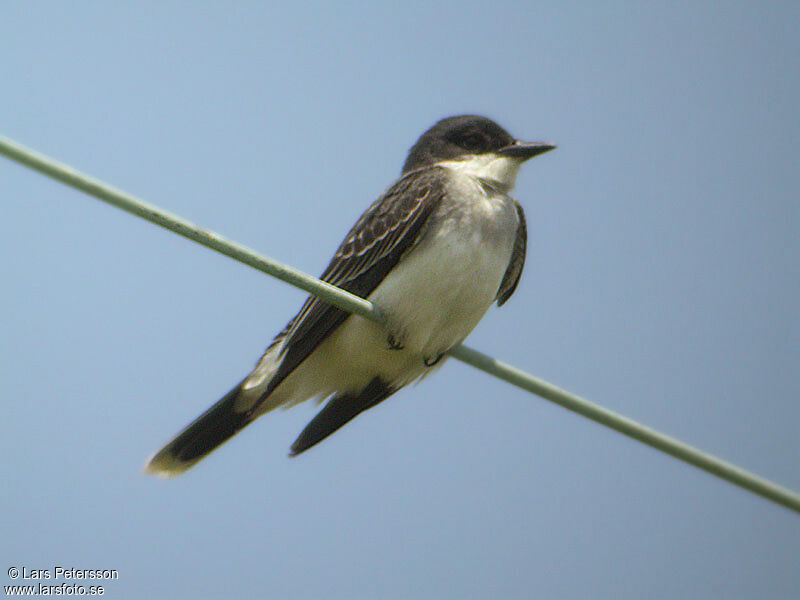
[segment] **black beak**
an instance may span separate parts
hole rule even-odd
[[[524,161],[549,151],[555,149],[556,145],[545,142],[523,142],[518,140],[512,144],[501,148],[498,152],[503,155],[514,157]]]

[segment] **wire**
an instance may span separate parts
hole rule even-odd
[[[306,291],[341,309],[378,322],[383,320],[379,310],[367,301],[282,263],[259,254],[254,251],[93,178],[0,135],[0,153],[17,162],[119,208],[194,241]],[[450,351],[450,356],[597,422],[778,504],[800,513],[800,495],[788,489],[619,414],[570,393],[483,353],[463,345]]]

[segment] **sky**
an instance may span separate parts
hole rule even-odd
[[[354,220],[398,175],[408,149],[425,129],[442,117],[465,113],[488,115],[521,139],[554,141],[559,148],[524,165],[514,194],[528,214],[527,266],[515,295],[500,309],[492,308],[468,340],[468,345],[788,487],[800,491],[800,171],[796,154],[800,131],[800,9],[796,3],[689,2],[427,3],[9,2],[0,4],[0,133],[307,273],[319,274]],[[301,291],[0,158],[0,380],[2,384],[0,455],[0,557],[3,585],[14,583],[6,569],[117,569],[119,579],[103,582],[108,598],[794,598],[800,596],[800,519],[798,515],[456,361],[365,413],[316,448],[292,460],[287,448],[317,410],[310,403],[265,416],[182,477],[165,482],[140,471],[151,453],[238,382],[305,298]]]

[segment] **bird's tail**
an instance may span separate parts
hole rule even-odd
[[[145,472],[163,477],[174,477],[185,471],[218,447],[256,418],[251,411],[237,407],[237,399],[242,391],[242,382],[227,394],[183,430],[171,441],[150,458],[145,467]]]

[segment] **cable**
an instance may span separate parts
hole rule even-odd
[[[344,310],[378,322],[383,321],[380,311],[367,301],[282,263],[265,256],[183,219],[21,145],[0,135],[0,154],[63,183],[194,241],[306,291]],[[599,423],[785,507],[800,513],[800,495],[788,489],[619,414],[567,392],[536,377],[471,348],[463,345],[450,351],[450,356]]]

